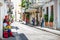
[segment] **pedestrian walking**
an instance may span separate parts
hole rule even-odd
[[[41,27],[44,27],[44,18],[42,16],[41,21]]]
[[[33,25],[35,25],[35,18],[33,18],[32,21]]]

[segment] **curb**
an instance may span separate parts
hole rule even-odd
[[[48,32],[55,34],[60,36],[60,31],[47,28],[40,28],[34,27],[34,28],[42,30]],[[48,30],[47,31],[47,29],[48,29]]]
[[[49,32],[54,34],[60,36],[60,31],[47,28],[45,28],[38,26],[41,28],[37,28],[36,26],[32,28],[34,28],[39,29],[43,31]],[[24,25],[25,25],[25,24],[24,23]],[[28,25],[27,24],[27,26],[28,26]],[[29,25],[29,27],[30,27],[30,26]],[[46,30],[47,29],[49,30]]]

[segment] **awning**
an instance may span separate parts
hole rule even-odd
[[[33,3],[32,3],[30,7],[36,7],[34,8],[38,7],[42,7],[46,2],[50,2],[52,0],[40,0],[39,2]]]
[[[36,9],[30,8],[25,11],[27,12],[36,12],[38,10]]]

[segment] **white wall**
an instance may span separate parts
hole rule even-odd
[[[30,15],[30,22],[32,25],[32,15]]]
[[[60,26],[60,3],[59,5],[59,11],[58,9],[59,13],[59,22],[58,20],[59,24],[59,28]]]
[[[7,9],[6,5],[3,0],[0,0],[1,3],[3,4],[0,8],[0,38],[3,38],[3,32],[2,34],[3,30],[3,21],[4,17],[7,13]]]
[[[13,13],[14,17],[17,21],[20,20],[20,14],[17,14],[21,12],[21,7],[19,5],[21,4],[21,0],[10,0],[13,2],[14,6]],[[15,14],[16,12],[16,16]]]
[[[58,28],[60,28],[60,2],[59,4],[60,0],[58,2]]]
[[[4,6],[1,6],[0,9],[0,38],[2,38],[2,21],[3,23],[2,18],[2,7]],[[3,0],[0,0],[0,1],[3,5]]]
[[[58,19],[59,19],[58,22],[58,26],[60,29],[60,5],[59,3],[59,7],[58,12],[59,10]]]
[[[0,8],[0,38],[2,38],[2,17],[1,10],[1,6]]]
[[[49,20],[50,20],[51,8],[52,5],[54,5],[54,1],[53,1],[51,2],[50,2],[46,4],[45,3],[42,9],[44,9],[43,14],[46,14],[46,7],[48,7],[49,11],[48,15],[49,13],[49,18],[48,16]]]
[[[60,28],[60,0],[59,1],[57,0],[53,0],[53,1],[49,3],[44,5],[43,8],[44,10],[45,8],[45,11],[42,13],[46,14],[46,6],[47,7],[49,7],[49,16],[50,16],[50,12],[51,8],[50,9],[51,5],[54,5],[54,24],[53,24],[55,29],[58,28]],[[50,18],[50,17],[49,17],[49,18]]]

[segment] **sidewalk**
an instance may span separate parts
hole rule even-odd
[[[14,26],[13,25],[11,30],[14,36],[14,37],[3,38],[3,40],[22,40],[18,37],[20,37],[18,33],[17,34],[17,30],[18,28]]]
[[[60,31],[58,30],[56,30],[48,28],[38,26],[28,25],[27,26],[33,27],[37,29],[39,29],[45,31],[58,35],[60,35]],[[24,25],[26,24],[24,23],[23,23]]]
[[[41,30],[42,30],[55,34],[60,35],[60,31],[52,29],[42,27],[38,26],[33,27]]]
[[[16,40],[16,34],[17,36],[16,30],[17,29],[13,28],[11,30],[14,36],[14,37],[3,38],[3,40]]]

